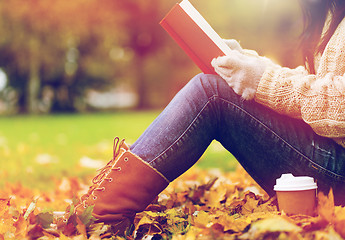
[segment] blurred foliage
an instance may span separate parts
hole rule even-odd
[[[172,0],[163,1],[155,0],[77,0],[70,1],[58,0],[0,0],[0,68],[6,73],[9,80],[6,90],[0,90],[0,100],[7,108],[0,109],[5,112],[26,112],[33,113],[57,111],[89,111],[90,107],[85,100],[90,89],[105,91],[122,85],[138,94],[137,108],[163,107],[180,88],[195,74],[199,71],[178,46],[158,24],[163,17],[176,2]],[[192,4],[199,10],[223,38],[234,38],[240,41],[243,47],[257,50],[260,54],[272,57],[282,65],[292,67],[301,63],[297,42],[301,29],[301,19],[297,0],[215,0],[211,1],[191,0]]]
[[[260,55],[264,55],[270,57],[283,66],[292,67],[302,64],[301,50],[299,48],[299,37],[302,32],[303,24],[301,11],[297,0],[215,0],[211,3],[207,1],[191,0],[194,5],[223,38],[233,38],[238,40],[244,48],[257,50]]]

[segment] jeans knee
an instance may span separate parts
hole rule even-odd
[[[220,81],[221,82],[225,82],[224,81],[221,77],[217,75],[209,74],[200,73],[196,75],[192,78],[192,81],[195,81],[204,85],[218,85]]]
[[[229,88],[228,84],[226,83],[224,79],[217,75],[200,73],[191,79],[190,84],[191,84],[193,89],[203,89],[207,96],[219,95],[219,91],[220,89]]]

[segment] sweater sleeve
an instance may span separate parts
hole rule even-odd
[[[334,138],[340,138],[345,137],[345,25],[344,20],[339,26],[337,30],[332,37],[320,59],[316,75],[309,74],[305,68],[300,66],[294,69],[291,69],[278,66],[274,66],[267,68],[259,83],[255,99],[258,102],[269,107],[278,112],[296,118],[302,119],[313,128],[316,133],[322,136]]]

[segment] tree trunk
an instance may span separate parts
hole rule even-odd
[[[38,39],[31,39],[30,42],[30,54],[29,73],[29,77],[27,85],[27,90],[26,95],[27,97],[26,102],[26,106],[27,112],[31,114],[35,114],[39,112],[39,108],[38,107],[39,103],[40,79],[40,70],[39,49],[39,44],[37,40]]]
[[[137,109],[141,109],[140,110],[149,108],[150,103],[149,105],[148,87],[146,82],[145,65],[144,67],[145,61],[145,57],[142,57],[137,55],[136,57],[135,66],[135,80],[138,97],[138,102]]]

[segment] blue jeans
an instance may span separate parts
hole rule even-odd
[[[215,75],[199,74],[192,79],[174,98],[171,102],[131,147],[131,151],[139,156],[171,181],[179,176],[196,163],[213,140],[219,141],[228,151],[232,153],[239,162],[257,183],[271,196],[275,194],[273,188],[276,179],[284,173],[291,173],[296,176],[303,175],[314,177],[318,185],[318,190],[326,193],[333,187],[336,204],[345,204],[345,149],[331,139],[319,136],[305,122],[282,115],[254,101],[245,101],[232,90],[223,79]]]

